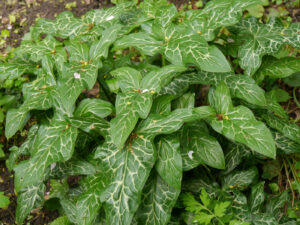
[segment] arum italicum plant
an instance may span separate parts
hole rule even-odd
[[[187,11],[179,14],[175,6],[164,0],[145,0],[137,6],[132,0],[110,8],[90,11],[80,19],[67,12],[60,13],[55,20],[40,19],[31,29],[30,40],[24,40],[15,52],[15,56],[10,62],[0,64],[1,81],[17,78],[27,73],[31,80],[23,85],[23,104],[7,113],[5,135],[10,138],[27,124],[31,125],[26,140],[21,146],[12,148],[7,167],[15,172],[15,188],[18,195],[17,223],[21,224],[32,210],[43,205],[47,183],[50,179],[50,198],[57,202],[61,215],[72,224],[150,224],[168,224],[172,210],[180,193],[183,172],[204,165],[221,170],[226,168],[223,150],[226,146],[239,144],[265,157],[276,158],[276,147],[288,152],[280,142],[300,142],[300,130],[298,126],[288,121],[288,116],[271,94],[265,93],[259,84],[265,77],[280,78],[286,77],[299,70],[299,59],[286,56],[279,58],[276,54],[286,45],[296,48],[300,48],[300,23],[293,23],[287,28],[274,18],[265,25],[254,18],[242,18],[243,11],[248,7],[260,3],[260,0],[213,0],[208,2],[203,9]],[[199,91],[194,85],[210,85],[207,104],[201,106],[195,98]],[[86,98],[82,91],[92,89],[97,81],[100,85],[100,98]],[[237,57],[242,74],[235,74],[231,59]],[[78,184],[70,187],[66,179],[71,176],[80,177]],[[21,162],[20,155],[27,156]],[[272,135],[282,137],[275,140]],[[278,63],[285,62],[278,68]]]

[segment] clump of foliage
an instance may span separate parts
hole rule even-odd
[[[224,178],[223,185],[230,187],[249,185],[248,175],[254,178],[257,174],[257,168],[247,168],[247,176],[233,171],[249,153],[261,159],[276,157],[276,151],[284,154],[299,153],[300,137],[300,128],[290,120],[272,92],[265,93],[260,85],[266,76],[274,79],[288,77],[299,70],[299,59],[283,52],[286,45],[295,48],[300,48],[300,23],[293,23],[287,27],[273,17],[265,24],[252,17],[243,18],[243,11],[249,7],[260,3],[260,0],[210,0],[203,9],[178,12],[175,6],[164,0],[145,0],[137,6],[134,2],[121,1],[115,7],[90,11],[80,19],[69,12],[60,13],[55,20],[40,19],[32,28],[28,40],[24,40],[14,53],[15,57],[8,62],[0,65],[1,81],[14,80],[25,74],[30,78],[22,87],[23,104],[7,112],[5,135],[9,139],[27,124],[30,128],[25,142],[20,146],[13,146],[6,166],[15,172],[15,189],[18,194],[17,223],[21,224],[32,210],[45,204],[54,206],[63,214],[59,220],[74,224],[167,224],[181,191],[183,172],[196,169],[201,165],[211,168],[211,173],[220,170],[229,175]],[[257,212],[255,221],[248,216],[250,212],[241,207],[239,213],[243,216],[228,218],[243,224],[272,224],[264,214]],[[209,221],[222,220],[232,198],[210,205],[202,199],[204,206],[215,210]],[[99,94],[89,96],[89,91],[99,85]],[[46,192],[46,184],[50,181],[50,193]],[[235,201],[245,201],[240,193]],[[235,183],[237,175],[244,181]],[[210,86],[206,100],[205,87]],[[201,179],[201,174],[194,178]]]

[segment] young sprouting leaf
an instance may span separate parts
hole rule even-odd
[[[284,136],[300,144],[300,128],[297,124],[290,122],[290,121],[279,118],[272,114],[268,113],[269,114],[263,114],[262,116],[263,118],[270,127],[277,130]]]
[[[5,196],[4,193],[5,192],[0,192],[0,208],[2,209],[6,209],[10,203],[9,197]]]
[[[210,124],[213,128],[213,129],[222,134],[226,137],[230,139],[244,144],[252,150],[269,157],[274,158],[276,154],[275,143],[271,133],[267,127],[261,122],[256,120],[252,112],[247,108],[243,106],[233,107],[231,101],[229,91],[227,87],[224,83],[220,83],[216,89],[211,89],[210,97],[209,99],[211,104],[216,108],[220,116],[210,120]]]
[[[243,190],[249,186],[257,177],[258,175],[258,171],[256,167],[251,167],[250,169],[242,171],[235,171],[229,174],[223,178],[223,180],[222,184],[223,188],[237,188],[241,190]]]
[[[233,25],[239,22],[242,16],[242,12],[250,6],[260,3],[260,0],[214,0],[209,2],[205,5],[204,9],[195,10],[191,10],[187,12],[187,18],[188,22],[195,33],[199,33],[204,36],[205,40],[212,41],[215,37],[215,29],[223,27]]]
[[[272,78],[284,78],[289,76],[296,72],[300,71],[300,59],[292,57],[287,57],[278,59],[270,56],[266,57],[264,57],[263,60],[261,67],[259,69],[254,75],[255,80],[259,83],[263,80],[265,76],[268,76]]]
[[[167,136],[162,136],[156,145],[157,145],[157,154],[158,156],[157,161],[155,166],[156,170],[162,179],[166,182],[173,188],[180,190],[182,177],[182,161],[180,153],[180,145],[178,137],[174,135],[165,135]],[[172,174],[172,176],[169,175]]]
[[[50,225],[69,225],[71,224],[67,217],[66,216],[63,216],[59,217],[50,223]]]
[[[261,207],[265,200],[265,196],[264,187],[265,182],[263,181],[261,182],[260,182],[251,187],[251,191],[249,203],[250,203],[250,208],[251,212],[259,212],[260,207]]]
[[[148,179],[143,190],[141,204],[136,214],[137,219],[140,223],[144,223],[147,225],[164,225],[169,224],[168,221],[170,220],[172,208],[173,208],[179,195],[180,190],[176,189],[172,187],[166,182],[157,174],[153,172]]]
[[[289,27],[285,28],[279,21],[274,18],[271,19],[267,25],[260,24],[256,18],[252,17],[253,18],[243,19],[240,23],[233,27],[232,32],[237,33],[239,38],[242,42],[242,44],[239,48],[238,56],[240,60],[240,65],[245,71],[246,75],[252,76],[257,70],[260,67],[263,55],[275,53],[280,49],[283,44],[288,44],[296,48],[300,48],[299,39],[300,35],[298,32],[300,23],[292,23]]]
[[[42,183],[39,182],[31,185],[29,185],[25,188],[21,189],[18,195],[17,204],[16,214],[16,218],[17,224],[22,224],[25,219],[32,210],[39,207],[40,206],[44,203],[44,193],[46,190],[46,186]]]
[[[181,198],[185,207],[186,207],[186,210],[192,212],[199,212],[203,209],[203,205],[197,201],[191,193],[183,193],[182,195],[181,193]]]
[[[41,125],[39,129],[31,150],[31,156],[32,156],[29,160],[23,161],[14,168],[15,174],[15,187],[17,192],[21,189],[30,185],[33,185],[39,181],[43,180],[47,176],[46,169],[53,163],[68,160],[72,156],[75,145],[75,141],[77,136],[77,129],[69,125],[67,122],[57,120],[53,121],[51,125]]]

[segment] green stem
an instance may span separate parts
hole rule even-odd
[[[165,66],[166,64],[164,55],[162,55],[162,66]]]
[[[294,101],[298,108],[300,108],[300,104],[297,99],[296,95],[296,91],[297,87],[294,87],[293,92],[293,97]]]

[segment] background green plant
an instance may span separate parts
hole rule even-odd
[[[178,13],[176,7],[165,2],[148,0],[136,6],[133,2],[122,2],[113,8],[89,11],[82,19],[75,18],[70,12],[61,13],[55,20],[40,19],[31,31],[29,40],[24,40],[14,53],[16,57],[0,65],[1,79],[5,88],[11,88],[15,80],[27,81],[22,87],[23,103],[20,107],[9,110],[6,117],[5,137],[10,138],[27,123],[30,127],[26,141],[20,147],[13,146],[6,166],[15,172],[15,187],[18,194],[17,223],[21,224],[31,210],[44,204],[56,206],[63,216],[58,219],[66,223],[85,224],[103,223],[110,224],[167,224],[182,188],[186,183],[182,172],[198,170],[200,165],[210,169],[209,176],[221,177],[214,181],[210,180],[204,188],[209,194],[213,193],[217,201],[212,207],[200,200],[210,211],[218,205],[222,210],[208,214],[209,222],[202,216],[197,216],[197,210],[190,210],[188,202],[184,201],[188,211],[196,211],[195,217],[207,223],[219,220],[233,224],[276,224],[295,221],[295,202],[290,208],[288,216],[274,214],[281,209],[290,196],[281,190],[275,192],[280,198],[280,204],[275,200],[265,206],[262,199],[254,199],[256,191],[260,197],[266,188],[263,182],[257,183],[258,175],[256,160],[264,161],[267,157],[275,159],[276,153],[281,153],[285,164],[290,160],[285,154],[299,153],[300,129],[279,104],[281,95],[280,89],[262,88],[264,81],[271,87],[278,78],[289,78],[299,71],[299,59],[285,49],[288,44],[290,49],[299,48],[299,22],[287,25],[274,18],[269,18],[266,24],[253,17],[242,18],[242,12],[250,7],[261,3],[261,1],[230,1],[218,0],[208,2],[203,9]],[[100,94],[88,99],[82,91],[92,89],[97,81],[100,85]],[[51,188],[48,202],[44,199],[46,184],[49,179]],[[252,198],[243,194],[250,184],[254,184]],[[272,180],[266,164],[262,178]],[[225,209],[233,211],[232,218],[223,218]],[[244,159],[249,163],[241,170],[236,169]],[[74,176],[81,179],[73,185],[67,181]],[[221,181],[221,186],[216,191],[208,190]],[[204,95],[205,102],[201,102],[196,96],[200,93]],[[203,86],[211,85],[207,98]],[[235,200],[239,203],[240,211],[234,211]],[[194,176],[200,182],[205,173]],[[294,187],[299,178],[294,177]],[[20,160],[22,154],[27,160]]]

